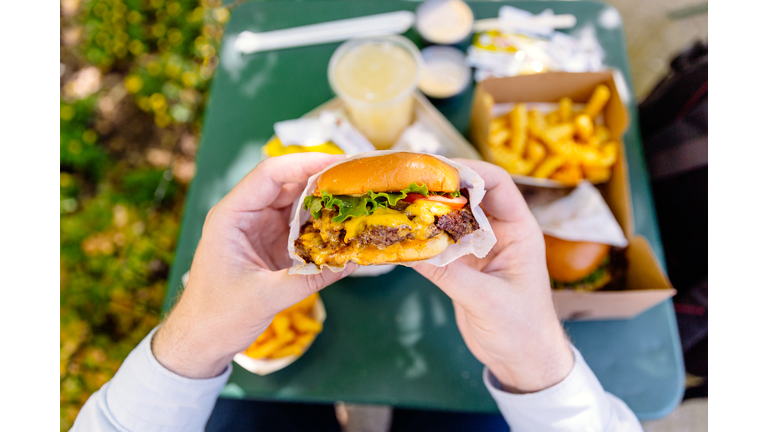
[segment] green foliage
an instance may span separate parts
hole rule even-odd
[[[129,202],[136,205],[151,203],[155,198],[158,186],[162,187],[161,183],[168,180],[163,180],[164,171],[155,169],[138,169],[128,173],[122,178],[121,183],[122,189],[125,193],[125,199]],[[173,201],[177,192],[177,188],[174,182],[169,182],[162,198],[163,202]]]
[[[179,229],[181,200],[176,200],[172,208],[165,212],[154,211],[153,197],[157,184],[158,171],[146,171],[126,175],[128,186],[117,187],[107,184],[95,197],[82,199],[81,209],[62,215],[60,220],[61,282],[61,383],[62,427],[66,429],[77,414],[77,410],[91,394],[113,376],[122,361],[133,348],[159,321],[165,289],[167,270],[172,263]],[[61,194],[69,199],[79,196],[77,188],[70,183],[74,177],[62,174]]]
[[[105,70],[124,64],[128,64],[146,53],[158,52],[170,52],[189,57],[196,55],[192,42],[201,32],[201,28],[204,23],[204,16],[208,10],[197,0],[92,0],[86,2],[83,20],[86,41],[83,47],[83,54],[89,62]]]
[[[96,128],[97,106],[109,89],[102,90],[81,100],[62,90],[60,125],[60,408],[61,430],[68,430],[88,397],[112,377],[128,354],[160,320],[168,270],[173,261],[185,189],[163,170],[148,167],[146,162],[116,160],[104,144],[109,137],[100,137],[96,130],[115,130],[109,134],[120,135],[120,124],[110,129]],[[230,10],[221,6],[221,0],[81,0],[79,12],[75,17],[63,16],[62,29],[76,27],[82,29],[82,39],[73,47],[61,46],[76,62],[78,67],[97,66],[103,75],[118,74],[130,96],[140,109],[151,114],[155,124],[161,128],[177,124],[193,133],[199,129],[208,87],[217,64],[217,48]]]
[[[98,139],[98,135],[94,130],[89,128],[90,121],[95,109],[95,95],[69,104],[60,101],[60,161],[61,169],[80,172],[88,176],[94,181],[100,180],[107,163],[106,152],[100,147],[95,145]]]
[[[201,108],[204,103],[205,91],[217,64],[216,49],[223,33],[222,24],[229,20],[229,10],[221,6],[221,0],[147,0],[92,0],[86,3],[86,12],[84,16],[85,42],[82,48],[87,59],[105,71],[117,68],[130,70],[125,82],[126,89],[133,94],[139,107],[144,111],[152,113],[158,126],[165,127],[171,124],[186,123],[197,119],[202,115]]]

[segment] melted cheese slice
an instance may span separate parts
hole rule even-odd
[[[379,208],[370,215],[366,216],[354,217],[348,220],[343,223],[346,234],[344,240],[345,243],[349,243],[350,240],[356,237],[365,230],[368,226],[380,226],[392,228],[401,228],[411,229],[415,228],[416,224],[412,223],[404,213],[396,210]]]
[[[435,217],[445,215],[453,211],[450,207],[441,203],[424,200],[418,200],[401,211],[381,208],[366,216],[355,217],[341,223],[333,222],[329,216],[324,215],[315,226],[320,232],[304,234],[299,238],[316,264],[342,265],[354,257],[359,264],[368,265],[368,255],[372,259],[380,259],[382,254],[392,254],[391,260],[396,261],[397,256],[402,254],[402,249],[418,247],[429,241],[429,235],[433,232],[430,228],[435,221]],[[358,236],[369,227],[380,226],[404,230],[413,234],[415,240],[408,240],[390,246],[384,249],[379,249],[374,246],[360,247],[357,243],[349,244],[351,240]],[[327,234],[322,233],[332,230],[337,231],[342,228],[347,232],[343,241],[349,245],[339,248],[325,248]]]
[[[450,241],[446,234],[440,234],[439,236],[425,240],[405,240],[382,249],[375,246],[360,246],[357,242],[338,249],[317,247],[307,247],[313,262],[319,265],[325,264],[335,266],[342,266],[351,260],[361,265],[368,265],[395,262],[405,262],[415,260],[414,256],[425,249],[434,249],[434,245],[443,241],[446,246]],[[318,233],[309,233],[300,238],[305,244],[315,244],[313,240],[321,238]]]
[[[433,224],[436,216],[441,216],[449,213],[453,210],[446,205],[425,200],[419,200],[408,206],[403,212],[387,208],[380,208],[374,211],[371,215],[352,218],[343,223],[346,234],[344,240],[345,243],[356,237],[368,227],[379,226],[406,229],[412,232],[416,239],[427,239],[429,232],[428,228]],[[415,217],[411,220],[409,217]]]
[[[430,224],[434,223],[434,218],[437,216],[442,216],[451,212],[452,208],[444,204],[432,201],[424,200],[417,200],[405,209],[404,213],[409,216],[416,216],[422,224]]]

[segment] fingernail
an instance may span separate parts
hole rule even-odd
[[[356,264],[348,264],[345,268],[342,274],[342,277],[345,277],[349,275],[355,271],[358,267],[358,265]]]

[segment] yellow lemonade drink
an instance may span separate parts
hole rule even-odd
[[[378,149],[388,149],[394,144],[404,130],[412,123],[414,115],[414,99],[413,94],[419,80],[421,58],[418,49],[407,39],[401,36],[388,36],[348,41],[340,46],[331,58],[328,71],[330,84],[334,91],[344,102],[346,110],[352,123]]]

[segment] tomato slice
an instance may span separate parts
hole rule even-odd
[[[402,199],[403,202],[412,203],[419,199],[425,199],[425,198],[422,194],[416,193],[408,193],[406,197]]]
[[[448,197],[450,196],[435,195],[431,195],[428,197],[424,197],[423,195],[416,193],[409,193],[407,197],[402,200],[405,202],[412,203],[419,200],[426,200],[440,203],[448,206],[454,209],[459,209],[463,208],[467,204],[467,200],[464,196],[460,196],[456,198]]]

